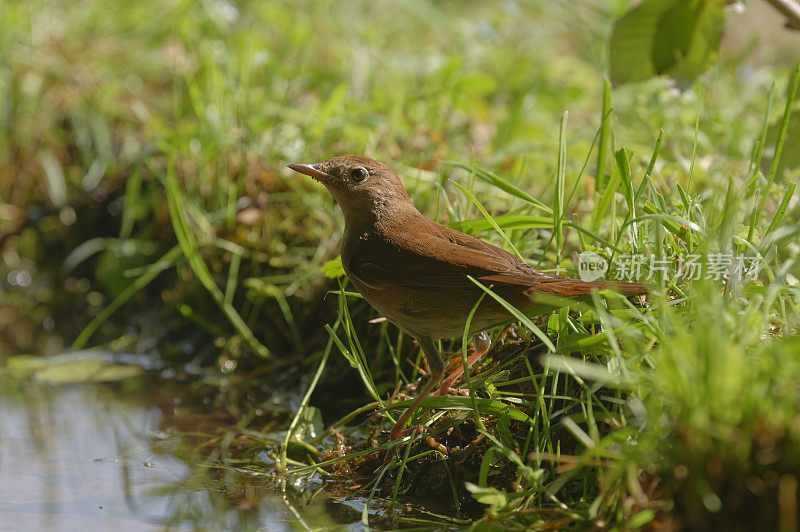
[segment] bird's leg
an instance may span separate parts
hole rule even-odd
[[[406,410],[390,431],[390,439],[395,440],[400,439],[409,433],[414,429],[404,430],[404,426],[418,406],[434,387],[438,385],[444,375],[445,367],[444,362],[434,341],[428,337],[416,337],[417,340],[424,354],[430,370],[430,378],[410,407]]]
[[[467,358],[467,367],[470,367],[488,351],[491,345],[491,341],[489,335],[484,331],[474,334],[475,351]],[[464,373],[465,369],[463,363],[448,376],[434,395],[439,396],[450,393],[452,384]]]

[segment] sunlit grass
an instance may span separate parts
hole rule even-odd
[[[792,257],[781,261],[772,238],[757,248],[742,237],[748,222],[765,238],[780,226],[795,185],[773,192],[779,199],[773,220],[762,217],[756,188],[730,179],[723,201],[712,202],[679,189],[679,202],[667,203],[655,187],[653,174],[664,137],[660,132],[652,156],[636,186],[627,149],[616,151],[614,171],[605,191],[597,191],[599,212],[583,214],[596,228],[582,231],[584,246],[613,253],[701,254],[706,260],[715,252],[734,248],[747,252],[764,267],[767,284],[730,278],[724,285],[700,281],[683,285],[679,292],[667,293],[662,274],[646,308],[640,309],[623,300],[594,298],[594,313],[585,307],[572,316],[564,308],[550,317],[547,329],[558,349],[538,327],[513,308],[508,310],[556,354],[539,349],[533,360],[545,370],[539,373],[525,360],[535,393],[514,393],[514,380],[491,382],[491,373],[502,374],[504,365],[497,365],[470,387],[472,397],[426,397],[417,416],[423,421],[430,415],[424,408],[473,410],[475,415],[493,421],[482,433],[494,443],[485,453],[478,482],[466,484],[472,495],[493,508],[491,523],[520,522],[518,511],[556,502],[570,520],[604,522],[609,518],[629,520],[637,526],[662,517],[667,501],[649,498],[654,481],[676,491],[676,523],[692,527],[734,526],[757,506],[770,505],[760,517],[778,523],[797,517],[797,476],[793,474],[796,416],[779,414],[770,392],[734,393],[743,388],[758,389],[759,383],[740,381],[761,374],[761,384],[769,388],[771,379],[784,379],[795,392],[800,383],[772,365],[793,344],[799,321],[796,281],[790,272],[798,270]],[[520,256],[524,246],[511,240],[505,229],[514,228],[521,218],[493,217],[469,189],[455,184],[481,212],[485,224],[462,222],[459,228],[494,230],[505,244]],[[494,451],[518,466],[522,483],[513,493],[491,486],[488,463]],[[409,458],[410,442],[400,463],[386,463],[378,478],[396,466],[395,496]],[[609,219],[608,208],[618,187],[627,208],[619,220]],[[758,445],[766,445],[774,467],[750,468]],[[766,444],[744,428],[757,419],[768,433]],[[531,227],[556,227],[559,217],[530,219]],[[513,418],[529,428],[515,436],[502,426]],[[797,222],[782,226],[783,239],[798,232]],[[559,395],[559,381],[575,383],[565,395]],[[506,191],[514,192],[500,177],[490,181]],[[800,72],[796,69],[787,93],[791,96]],[[726,483],[732,478],[739,484],[733,495]],[[719,464],[710,477],[706,465]],[[466,418],[452,417],[455,423],[470,423]],[[794,399],[783,405],[794,413]],[[475,393],[489,394],[490,399],[476,398]],[[567,402],[558,410],[556,399]],[[611,231],[604,238],[594,232]],[[411,400],[395,404],[407,408]],[[614,240],[614,250],[604,244]],[[790,96],[785,108],[794,106]],[[553,213],[562,209],[557,201]],[[674,278],[669,285],[677,291]]]

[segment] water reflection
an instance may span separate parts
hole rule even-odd
[[[227,432],[218,429],[232,417],[196,392],[198,386],[170,381],[149,374],[113,384],[79,384],[56,386],[0,376],[0,530],[193,530],[248,529],[291,530],[356,522],[358,517],[325,497],[320,489],[305,488],[319,494],[291,508],[268,474],[239,471],[236,467],[217,467],[231,460],[215,460],[214,453],[249,443],[224,440]],[[215,435],[214,445],[208,445],[210,435]]]

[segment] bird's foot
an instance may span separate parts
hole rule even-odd
[[[484,332],[474,335],[474,340],[475,348],[472,354],[468,357],[466,366],[470,367],[488,351],[491,345],[490,337]],[[450,392],[452,384],[465,372],[463,363],[445,379],[439,388],[434,394],[434,396],[441,396]]]
[[[390,440],[398,440],[414,434],[414,433],[421,434],[425,431],[425,427],[419,425],[411,427],[403,430],[401,426],[395,425],[390,432]]]

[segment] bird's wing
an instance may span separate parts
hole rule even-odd
[[[466,267],[470,274],[477,279],[498,284],[524,286],[532,286],[540,283],[557,281],[566,278],[539,271],[514,255],[488,243],[466,234],[445,227],[447,240],[452,243],[453,249],[448,249],[448,255],[456,262]]]
[[[647,292],[647,285],[640,283],[605,281],[584,281],[540,271],[510,253],[478,239],[447,227],[439,226],[444,239],[452,243],[452,249],[445,245],[447,259],[464,267],[470,275],[480,281],[495,285],[516,286],[523,289],[523,293],[529,296],[538,293],[569,297],[586,295],[595,289],[599,290],[609,288],[626,295],[642,294]]]
[[[354,254],[349,263],[350,272],[361,282],[374,289],[382,289],[400,286],[422,290],[432,290],[450,287],[455,290],[476,288],[467,278],[468,274],[482,283],[497,286],[518,286],[526,294],[542,293],[563,296],[577,296],[589,294],[593,289],[611,288],[628,296],[647,292],[645,284],[601,281],[589,282],[539,271],[508,252],[476,238],[425,219],[427,223],[411,232],[393,232],[394,238],[385,246],[365,246],[365,252]]]
[[[431,222],[410,232],[392,231],[393,238],[385,241],[386,245],[364,245],[349,258],[348,269],[358,280],[374,289],[380,289],[398,285],[423,289],[427,287],[474,287],[466,275],[495,284],[529,286],[559,277],[540,272],[504,250],[465,234]]]

